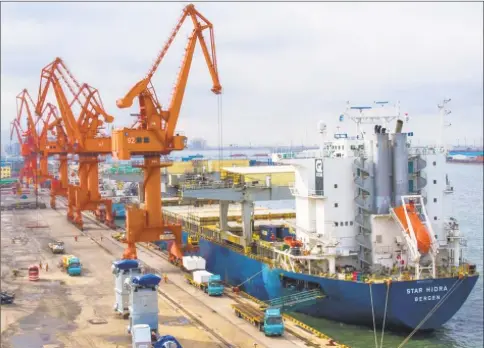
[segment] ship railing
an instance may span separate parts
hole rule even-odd
[[[324,297],[323,293],[319,289],[310,290],[304,291],[289,295],[281,297],[266,301],[265,303],[271,307],[275,308],[279,308],[288,306],[292,306],[298,304],[309,301],[313,301]]]
[[[413,146],[409,148],[409,154],[413,156],[418,155],[426,155],[430,154],[433,155],[446,152],[444,147],[428,146]]]
[[[372,176],[374,175],[374,171],[373,162],[370,161],[366,159],[368,157],[357,157],[354,161],[353,166],[353,170],[358,169],[362,170]]]
[[[371,243],[370,236],[369,234],[357,234],[355,238],[358,244],[362,246],[367,249],[372,249]]]
[[[290,182],[292,183],[289,183],[289,188],[292,195],[295,196],[305,197],[320,198],[324,197],[324,190],[308,189],[300,189],[296,188],[296,186],[294,182]]]
[[[372,211],[373,209],[373,205],[372,200],[370,195],[367,195],[364,199],[361,195],[357,195],[354,200],[355,200],[355,203],[362,208],[368,211]]]

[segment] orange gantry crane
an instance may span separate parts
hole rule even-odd
[[[15,118],[11,123],[11,128],[10,139],[12,140],[14,132],[15,132],[21,150],[21,154],[23,158],[24,162],[23,166],[20,170],[19,175],[19,184],[21,185],[25,184],[28,188],[29,183],[35,180],[35,176],[33,168],[35,164],[35,157],[32,156],[33,152],[32,147],[28,144],[32,144],[31,138],[25,136],[26,132],[22,128],[19,121]],[[26,181],[24,184],[24,180]]]
[[[22,184],[24,177],[27,178],[27,186],[29,181],[32,181],[36,190],[39,184],[45,180],[40,181],[38,167],[38,150],[39,140],[37,132],[37,125],[41,118],[40,116],[34,121],[33,113],[35,109],[35,105],[30,95],[26,89],[23,90],[16,96],[17,106],[17,116],[12,123],[11,139],[15,128],[21,149],[21,154],[24,158],[24,166],[20,173],[20,181]],[[26,120],[26,130],[24,131],[21,125],[24,113]]]
[[[180,224],[166,224],[163,219],[161,201],[161,177],[160,168],[170,166],[168,161],[160,162],[160,156],[169,154],[173,151],[183,150],[186,146],[186,137],[175,133],[177,123],[190,70],[192,60],[197,40],[200,44],[213,82],[212,92],[220,95],[222,88],[219,81],[212,24],[190,4],[185,7],[182,15],[168,40],[147,75],[140,81],[121,99],[117,100],[117,107],[122,108],[129,108],[133,103],[134,99],[138,98],[140,110],[137,121],[132,127],[114,130],[112,134],[112,149],[114,157],[121,160],[127,160],[133,156],[140,155],[144,156],[144,164],[139,166],[144,170],[144,204],[140,207],[132,205],[126,207],[126,239],[127,247],[122,255],[124,259],[136,259],[137,255],[135,243],[156,241],[167,232],[173,234],[175,242],[170,251],[170,257],[181,257],[181,238],[182,230]],[[158,100],[151,81],[153,76],[183,23],[189,16],[193,22],[194,28],[188,40],[185,54],[170,103],[167,109],[163,109]],[[205,29],[209,29],[211,45],[210,52],[202,34]]]
[[[61,59],[57,58],[42,70],[37,107],[37,113],[44,107],[49,89],[53,89],[64,128],[66,133],[69,152],[79,157],[79,186],[68,185],[68,219],[76,224],[79,228],[83,229],[82,211],[94,211],[98,217],[106,216],[107,224],[114,226],[112,214],[112,200],[101,198],[99,190],[99,154],[111,154],[111,138],[100,134],[103,124],[112,122],[114,118],[106,113],[97,90],[86,84],[81,84],[77,81]],[[66,86],[73,98],[69,101],[65,91]],[[73,110],[77,108],[77,113]]]

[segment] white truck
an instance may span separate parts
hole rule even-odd
[[[56,241],[49,243],[48,244],[49,249],[51,250],[53,254],[65,253],[64,252],[65,248],[64,247],[64,242],[60,241],[61,240],[56,240]]]

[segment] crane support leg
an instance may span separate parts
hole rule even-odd
[[[112,213],[112,204],[110,200],[102,199],[99,192],[99,161],[97,156],[89,155],[79,155],[79,176],[80,186],[75,186],[71,185],[69,188],[69,207],[68,218],[74,222],[79,228],[83,229],[82,211],[91,211],[95,213],[98,219],[102,216],[106,216],[106,224],[113,228],[114,224]]]
[[[160,155],[151,156],[144,155],[144,163],[141,167],[144,171],[144,192],[145,202],[141,208],[134,205],[126,205],[126,239],[127,247],[123,254],[123,259],[136,259],[137,255],[135,243],[140,242],[149,242],[158,241],[162,235],[173,234],[174,246],[170,252],[175,253],[177,257],[181,257],[182,229],[180,224],[165,224],[162,216],[161,195],[161,175],[160,168],[170,165],[167,163],[160,163]]]
[[[68,166],[67,155],[59,155],[59,176],[60,180],[58,181],[56,180],[51,183],[51,197],[50,204],[52,209],[56,209],[56,196],[68,197],[68,191],[67,193],[68,185]]]

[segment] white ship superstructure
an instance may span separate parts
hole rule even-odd
[[[303,242],[304,255],[292,255],[290,251],[277,251],[279,262],[289,268],[293,268],[295,262],[305,264],[307,272],[336,274],[339,267],[352,266],[359,270],[385,274],[404,269],[411,271],[413,278],[438,277],[438,271],[445,271],[462,263],[462,249],[465,244],[455,219],[444,215],[445,208],[453,191],[445,171],[446,153],[441,131],[436,146],[412,147],[409,140],[413,136],[412,132],[402,132],[405,125],[400,113],[398,104],[391,108],[387,102],[380,102],[370,107],[348,107],[341,119],[348,118],[356,123],[356,136],[350,136],[346,133],[336,133],[331,140],[326,135],[326,126],[320,122],[319,129],[323,139],[321,149],[297,154],[273,154],[273,161],[295,166],[295,182],[292,188],[296,206],[296,220],[293,224],[297,239]],[[440,106],[442,127],[444,127],[443,117],[449,113],[445,106],[447,100]],[[362,130],[370,124],[371,132]],[[397,125],[390,128],[392,123]]]

